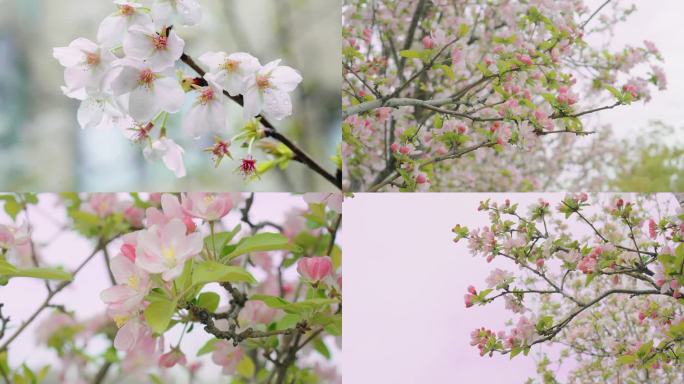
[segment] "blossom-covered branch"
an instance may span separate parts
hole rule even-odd
[[[458,225],[453,228],[457,242],[467,238],[471,254],[485,256],[488,262],[503,258],[519,268],[518,274],[497,268],[493,269],[486,281],[487,287],[481,290],[469,285],[464,300],[467,308],[504,299],[506,308],[516,315],[517,322],[512,330],[495,332],[485,328],[473,330],[471,344],[478,347],[481,355],[510,354],[512,358],[521,353],[527,355],[533,346],[546,343],[563,345],[567,350],[559,357],[559,363],[569,357],[576,357],[581,364],[570,372],[571,382],[593,381],[597,376],[609,382],[618,382],[625,378],[643,379],[644,375],[655,382],[681,381],[682,356],[678,351],[683,347],[684,333],[683,291],[684,273],[684,211],[679,204],[663,208],[674,213],[652,216],[660,202],[658,195],[648,196],[631,201],[618,197],[599,197],[591,203],[587,194],[567,195],[557,206],[554,213],[546,200],[530,206],[527,214],[521,214],[518,205],[508,200],[501,204],[483,201],[478,209],[489,213],[491,225],[474,230]],[[546,351],[540,371],[552,378]],[[592,358],[585,360],[580,357],[586,354]],[[577,218],[577,223],[571,224],[570,218]]]

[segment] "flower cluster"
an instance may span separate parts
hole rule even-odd
[[[682,345],[684,318],[682,303],[684,277],[681,267],[684,263],[684,208],[664,195],[651,195],[632,198],[609,196],[590,197],[585,193],[567,194],[552,211],[548,202],[543,200],[529,206],[527,214],[520,212],[518,204],[483,201],[477,209],[488,213],[490,225],[472,230],[460,225],[454,227],[455,241],[467,239],[469,253],[488,259],[514,263],[520,270],[516,274],[495,267],[485,281],[488,288],[480,291],[471,284],[465,297],[466,307],[487,305],[499,299],[505,300],[505,308],[513,313],[515,326],[510,330],[497,332],[481,329],[473,331],[471,344],[478,347],[481,355],[499,353],[515,356],[520,353],[527,355],[533,346],[544,343],[557,345],[566,350],[559,356],[559,363],[572,356],[579,364],[568,373],[577,382],[593,381],[598,375],[611,383],[625,377],[638,377],[640,370],[647,370],[655,383],[681,380],[681,362],[676,352]],[[597,359],[584,356],[599,356],[603,362],[598,370],[588,369]],[[539,370],[545,375],[550,374],[545,364]],[[550,358],[543,352],[545,362]]]
[[[133,1],[115,0],[116,10],[100,23],[95,42],[80,36],[67,46],[54,48],[54,57],[65,67],[63,92],[67,96],[81,101],[77,116],[81,128],[116,127],[122,129],[128,138],[145,145],[143,152],[147,160],[161,160],[178,178],[186,175],[183,159],[184,150],[171,138],[166,129],[169,116],[182,111],[187,103],[182,121],[183,130],[187,137],[198,138],[211,132],[222,146],[211,151],[218,163],[222,158],[231,156],[228,146],[235,141],[245,141],[249,149],[240,171],[250,178],[256,171],[252,155],[252,144],[264,135],[251,129],[260,116],[269,119],[280,120],[292,114],[292,104],[289,96],[303,79],[295,69],[280,65],[281,59],[262,65],[258,59],[247,53],[207,52],[198,59],[210,69],[199,78],[187,75],[178,66],[178,62],[191,60],[184,54],[185,42],[174,30],[174,25],[195,25],[201,21],[202,12],[199,3],[193,0],[155,0],[151,9]],[[246,128],[229,140],[219,138],[227,133],[225,96],[242,96]]]
[[[663,59],[654,44],[649,42],[615,51],[591,46],[585,39],[590,31],[584,22],[588,19],[596,26],[590,33],[609,33],[620,19],[593,18],[584,1],[560,2],[476,1],[472,2],[414,1],[377,1],[372,5],[360,0],[345,0],[343,19],[344,110],[344,181],[351,190],[508,190],[509,182],[517,189],[540,189],[543,173],[560,172],[557,168],[582,163],[582,159],[554,152],[554,157],[568,158],[572,163],[559,162],[556,166],[541,170],[532,159],[553,143],[543,137],[564,135],[563,152],[587,134],[580,117],[599,111],[650,99],[650,90],[666,88],[665,73],[655,63]],[[513,162],[500,161],[502,155],[519,161]],[[482,182],[488,173],[496,176]]]
[[[95,241],[95,250],[72,272],[50,267],[41,260],[28,256],[27,267],[22,266],[11,254],[20,248],[41,248],[30,239],[29,211],[39,201],[34,197],[3,195],[6,211],[16,217],[16,223],[0,225],[0,284],[7,285],[15,277],[43,278],[51,296],[37,311],[55,308],[38,332],[39,343],[55,351],[62,360],[60,377],[65,382],[92,381],[99,371],[95,366],[102,360],[99,350],[90,346],[94,337],[103,336],[112,344],[106,351],[106,364],[119,365],[122,376],[152,375],[162,382],[169,380],[168,368],[181,367],[193,378],[206,362],[212,362],[233,379],[251,381],[271,372],[280,380],[295,373],[315,380],[341,381],[335,367],[305,355],[319,352],[328,360],[334,344],[341,349],[342,291],[341,250],[335,240],[341,225],[341,195],[322,193],[305,194],[297,208],[286,211],[282,222],[258,219],[252,209],[259,194],[191,193],[174,194],[114,194],[66,195],[54,199],[57,207],[65,209],[68,223],[58,225],[71,235],[73,231]],[[67,306],[48,301],[70,284],[89,261],[100,255],[105,258],[112,285],[99,293],[105,311],[90,319],[81,318]],[[191,337],[207,341],[198,352],[182,342]],[[16,337],[4,338],[6,322],[0,307],[2,349]],[[39,374],[26,367],[10,372],[14,378]],[[7,327],[8,332],[22,333],[24,327]],[[63,280],[58,285],[48,280]],[[14,212],[14,202],[21,211]]]

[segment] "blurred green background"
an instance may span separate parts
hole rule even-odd
[[[118,129],[82,131],[75,119],[79,102],[63,96],[59,87],[63,84],[63,69],[52,56],[52,47],[65,46],[78,36],[94,40],[100,21],[116,9],[110,0],[0,0],[0,147],[0,190],[25,191],[155,191],[222,190],[245,191],[332,191],[335,186],[297,163],[292,163],[286,171],[273,171],[256,181],[247,184],[234,171],[239,162],[227,159],[215,170],[208,154],[201,152],[213,142],[210,136],[194,141],[184,136],[180,129],[181,113],[171,120],[169,135],[186,148],[185,161],[189,176],[178,180],[160,163],[148,163],[143,159],[141,147],[128,141]],[[304,149],[333,175],[336,167],[330,159],[341,139],[339,90],[341,86],[341,6],[339,0],[199,0],[203,7],[203,20],[198,26],[176,30],[186,43],[186,52],[196,58],[206,51],[246,51],[258,57],[263,64],[277,58],[302,73],[304,81],[293,95],[294,115],[274,125]],[[244,123],[240,109],[230,104],[228,138]],[[244,150],[233,147],[234,156],[243,156]],[[256,159],[265,159],[264,155],[256,151]]]

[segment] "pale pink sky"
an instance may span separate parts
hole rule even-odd
[[[105,307],[99,297],[100,292],[110,286],[109,280],[102,257],[96,257],[78,274],[72,284],[56,296],[53,303],[64,304],[68,310],[75,310],[79,319],[84,319],[104,312]],[[29,317],[45,297],[45,289],[41,280],[22,278],[15,278],[6,286],[0,288],[0,302],[5,304],[3,313],[11,316],[14,327],[21,321]],[[45,261],[51,265],[64,265],[67,270],[75,269],[92,249],[89,241],[72,233],[66,232],[54,240],[49,247],[44,248],[42,255]],[[36,348],[35,329],[50,311],[46,310],[11,346],[10,362],[14,367],[24,362],[34,367],[56,362],[56,354],[42,347]],[[282,222],[286,212],[295,207],[306,208],[306,204],[300,196],[283,193],[257,193],[251,213],[254,222],[267,219],[276,222]],[[42,195],[39,211],[34,209],[30,211],[36,241],[40,242],[53,237],[57,228],[48,215],[60,222],[64,222],[64,214],[60,215],[60,210],[52,208],[55,201],[54,196]],[[183,348],[191,362],[197,360],[195,353],[210,337],[197,326],[194,331],[183,338]],[[220,375],[220,368],[210,361],[210,355],[206,355],[201,359],[205,366],[200,372],[200,382],[214,383],[216,375]],[[227,227],[232,228],[240,221],[235,209],[223,220]],[[180,327],[176,327],[167,333],[167,343],[177,341],[180,334]],[[333,354],[333,360],[339,362],[341,352],[335,348],[332,340],[328,340],[328,344]],[[173,368],[174,376],[180,378],[179,383],[187,382],[187,375],[178,368]],[[9,218],[5,215],[4,210],[0,209],[0,223],[10,223]],[[107,345],[103,342],[92,344],[93,350],[101,350]],[[112,256],[116,254],[121,243],[115,242],[110,251]],[[296,272],[291,268],[286,276],[295,279]],[[338,235],[338,243],[342,244],[343,235],[341,231]],[[226,295],[222,294],[222,305],[227,305]]]
[[[521,212],[527,212],[526,206],[536,202],[541,196],[555,206],[564,194],[455,194],[443,193],[397,194],[385,193],[380,194],[357,194],[345,201],[344,218],[346,241],[345,256],[344,377],[349,383],[384,383],[401,384],[424,383],[523,383],[527,377],[536,377],[533,355],[537,349],[533,349],[528,358],[521,356],[511,361],[508,356],[480,357],[476,348],[469,345],[471,330],[483,326],[495,330],[505,329],[505,321],[512,318],[501,302],[465,309],[463,297],[469,284],[481,288],[491,269],[497,267],[512,271],[517,270],[504,260],[495,259],[490,265],[482,257],[474,258],[468,253],[466,240],[454,245],[451,229],[457,223],[473,228],[489,225],[488,214],[476,211],[480,201],[489,198],[496,202],[508,198],[514,203],[520,203]],[[672,196],[664,195],[660,200],[672,202]]]

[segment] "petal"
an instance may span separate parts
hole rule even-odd
[[[145,86],[138,86],[130,94],[130,98],[129,113],[135,120],[140,122],[149,121],[160,111],[160,103],[155,96],[157,93]],[[156,89],[156,80],[153,89]]]
[[[258,115],[261,111],[262,107],[262,103],[261,96],[256,86],[252,86],[248,88],[244,95],[244,100],[243,115],[245,119],[250,119]]]
[[[113,92],[115,96],[118,96],[129,93],[138,87],[140,76],[140,72],[138,69],[128,66],[124,66],[119,69],[119,74],[112,80],[111,87]]]
[[[292,106],[290,96],[285,92],[274,89],[265,89],[263,96],[263,114],[275,120],[280,120],[292,114]]]
[[[66,86],[70,89],[76,89],[90,87],[96,87],[96,84],[94,84],[92,74],[86,66],[79,65],[66,68],[64,72],[64,79]]]
[[[126,285],[121,284],[110,287],[104,290],[100,293],[100,297],[103,302],[107,304],[118,303],[122,302],[134,294],[138,293]]]
[[[156,0],[152,7],[152,18],[157,26],[169,25],[170,19],[173,13],[173,8],[169,0]]]
[[[302,76],[298,72],[292,68],[287,66],[279,66],[273,70],[272,75],[272,80],[276,87],[285,92],[290,92],[294,90],[302,80]]]
[[[170,139],[163,138],[162,140],[166,140],[170,142],[169,147],[165,154],[162,156],[162,160],[165,166],[173,172],[177,178],[181,178],[185,176],[186,172],[185,167],[183,161],[183,149]]]
[[[127,22],[126,18],[119,15],[111,15],[107,17],[100,23],[97,34],[97,39],[99,43],[106,47],[113,47],[121,44],[124,35],[125,35],[127,27]]]
[[[133,348],[141,334],[141,326],[138,320],[131,319],[119,329],[117,333],[114,341],[114,345],[116,349],[121,350],[129,350]]]
[[[59,47],[53,48],[53,57],[57,59],[61,65],[68,68],[79,64],[84,62],[86,57],[84,52],[78,49],[68,46],[70,47]]]
[[[206,66],[208,66],[210,72],[219,72],[219,67],[225,63],[227,59],[227,54],[224,52],[207,52],[199,57],[198,60]]]
[[[151,36],[153,36],[154,32],[145,26],[135,25],[130,27],[123,40],[123,47],[124,53],[128,56],[142,60],[149,58],[155,50]]]
[[[183,212],[181,206],[180,202],[176,196],[171,194],[166,193],[161,196],[161,206],[164,214],[174,216],[181,216]]]
[[[96,128],[102,122],[104,115],[104,108],[103,101],[92,98],[87,99],[82,101],[77,112],[77,120],[82,129]]]
[[[177,113],[181,108],[185,99],[185,93],[180,84],[175,78],[163,77],[156,80],[153,87],[153,95],[158,102],[159,107],[163,110],[170,113]]]
[[[118,255],[112,259],[110,264],[112,272],[116,280],[119,284],[123,284],[127,283],[130,277],[136,275],[136,269],[135,265],[131,260],[126,257],[122,255]]]

